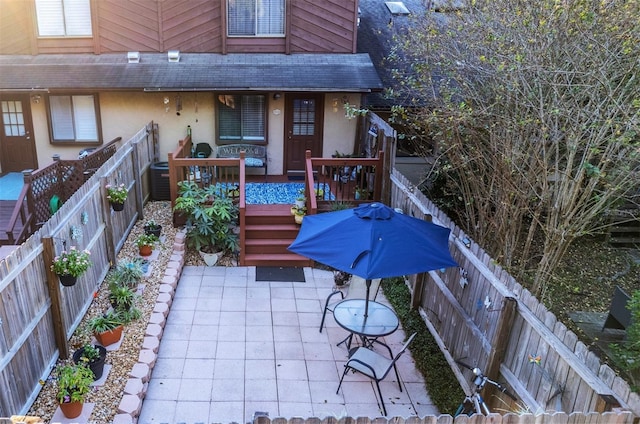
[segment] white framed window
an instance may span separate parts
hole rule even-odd
[[[263,95],[246,95],[220,94],[218,97],[217,118],[218,124],[218,136],[219,144],[236,143],[253,143],[262,144],[266,142],[266,97]]]
[[[227,15],[227,20],[228,36],[284,36],[285,30],[284,26],[285,18],[285,0],[228,0]]]
[[[92,36],[91,13],[90,0],[35,0],[35,5],[39,36],[47,37],[48,36],[60,37],[71,36]]]
[[[98,114],[97,99],[95,95],[49,95],[49,105],[51,136],[52,143],[63,142],[96,143],[100,142],[98,126]]]

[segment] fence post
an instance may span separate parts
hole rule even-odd
[[[138,215],[139,219],[144,219],[144,215],[143,206],[144,206],[142,189],[141,169],[139,159],[139,155],[138,150],[139,142],[134,142],[136,143],[132,143],[132,153],[133,169],[133,173],[135,184],[135,194],[136,208]]]
[[[53,262],[55,255],[53,240],[51,237],[42,238],[43,250],[43,258],[47,277],[46,281],[51,301],[51,311],[53,326],[54,336],[59,353],[61,359],[68,359],[68,347],[64,319],[64,315],[61,310],[62,306],[60,290],[60,286],[56,274],[51,270],[50,266]]]
[[[106,186],[108,182],[106,177],[100,177],[100,191],[102,203],[103,219],[105,223],[105,231],[107,255],[110,263],[116,264],[116,249],[113,237],[111,207],[107,198]]]
[[[509,342],[511,330],[515,313],[517,309],[517,300],[512,297],[505,297],[502,302],[500,313],[496,327],[496,332],[491,344],[492,348],[489,352],[485,375],[492,379],[497,381],[499,373],[500,365],[504,358],[505,352]],[[484,395],[485,399],[491,399],[495,388],[491,385],[486,385]]]

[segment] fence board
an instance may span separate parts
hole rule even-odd
[[[54,336],[56,325],[66,340],[72,335],[93,299],[93,294],[109,270],[106,224],[104,220],[104,193],[100,182],[103,177],[126,183],[132,192],[136,189],[131,151],[133,141],[129,140],[118,151],[113,141],[97,162],[103,166],[78,187],[78,170],[98,160],[90,155],[79,168],[76,161],[58,161],[47,167],[47,172],[38,172],[34,189],[39,196],[50,196],[58,192],[65,201],[59,210],[44,223],[42,227],[13,252],[0,262],[0,385],[2,393],[0,397],[0,417],[26,413],[41,387],[38,380],[46,378],[61,352]],[[91,250],[92,265],[73,288],[62,288],[48,268],[42,241],[46,237],[52,240],[52,256],[72,246]],[[136,200],[132,199],[128,212],[120,216],[109,235],[116,244],[121,246],[137,218]],[[143,152],[135,166],[138,169],[149,168],[155,139],[146,129],[154,127],[151,123],[133,137],[141,144],[135,148]],[[51,284],[60,291],[61,320],[54,320],[53,308],[59,304],[53,301],[46,284]],[[65,188],[45,183],[52,178],[57,182],[70,181]],[[42,211],[47,218],[49,212]]]
[[[476,365],[481,367],[486,364],[489,351],[484,345],[495,336],[498,311],[493,310],[507,296],[515,298],[519,304],[501,370],[512,387],[516,387],[521,398],[531,401],[531,407],[552,411],[560,408],[566,412],[591,412],[602,406],[601,394],[613,395],[625,409],[631,407],[627,402],[631,396],[628,388],[614,387],[619,380],[612,381],[609,375],[606,382],[597,376],[602,373],[599,359],[578,342],[577,336],[563,326],[552,313],[504,270],[490,258],[488,254],[453,223],[421,193],[415,190],[405,177],[395,171],[391,177],[392,187],[391,206],[431,214],[434,223],[451,228],[450,249],[453,257],[467,273],[469,284],[465,287],[460,286],[460,275],[455,272],[444,272],[440,283],[437,278],[429,278],[422,296],[414,296],[422,299],[420,307],[430,312],[425,315],[434,323],[449,353],[454,358],[472,357]],[[542,355],[541,368],[535,368],[529,364],[528,355]],[[546,405],[548,399],[563,385],[566,389],[560,396],[560,401]],[[575,419],[587,420],[586,416],[574,416]],[[491,302],[491,306],[485,307],[486,298]],[[640,416],[640,408],[635,411]]]

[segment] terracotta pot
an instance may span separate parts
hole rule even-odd
[[[114,211],[123,211],[124,207],[124,203],[111,203],[111,206]]]
[[[69,402],[67,403],[60,403],[59,406],[61,411],[66,418],[75,418],[81,415],[83,406],[83,402]]]
[[[153,251],[153,247],[152,246],[144,245],[143,246],[139,246],[139,252],[140,256],[149,256],[151,255]]]
[[[66,287],[74,286],[75,285],[77,281],[77,277],[70,275],[59,275],[59,280],[62,285]]]
[[[101,333],[93,333],[99,343],[103,346],[108,346],[119,341],[122,335],[123,325],[121,325],[112,330]]]

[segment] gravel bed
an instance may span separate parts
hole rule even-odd
[[[172,252],[172,248],[177,229],[173,229],[170,202],[164,202],[148,202],[144,209],[144,220],[138,221],[132,230],[123,248],[118,255],[118,260],[138,257],[138,249],[134,241],[143,231],[144,222],[151,219],[162,225],[162,247],[158,249],[159,253],[158,258],[152,261],[151,272],[141,283],[141,297],[137,306],[142,312],[142,317],[126,326],[122,343],[119,349],[107,352],[106,363],[112,366],[104,385],[96,388],[88,395],[85,402],[95,404],[89,423],[104,424],[112,422],[124,392],[124,388],[132,368],[137,362],[142,345],[145,331],[159,292],[158,288]],[[101,284],[88,311],[69,342],[70,350],[68,354],[70,359],[73,352],[85,343],[90,342],[93,336],[84,330],[87,321],[109,309],[108,288],[105,284]],[[56,395],[57,391],[56,372],[54,368],[27,414],[41,417],[44,422],[50,422],[58,406]],[[186,254],[185,263],[196,265],[205,265],[198,255]],[[73,361],[69,360],[58,360],[56,367]]]

